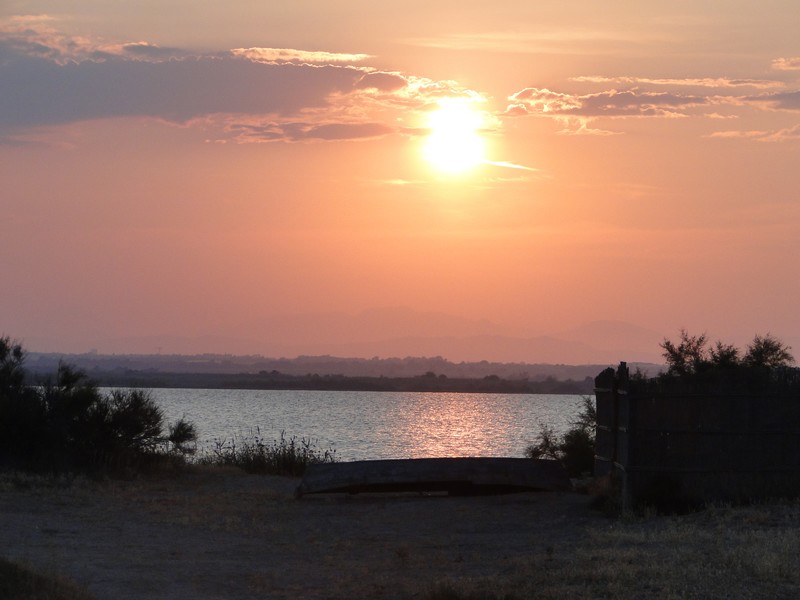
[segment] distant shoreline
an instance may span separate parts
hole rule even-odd
[[[413,377],[388,377],[325,375],[291,375],[275,372],[251,374],[203,373],[176,373],[129,371],[123,373],[114,372],[88,373],[94,382],[105,387],[214,389],[291,390],[330,391],[483,393],[516,394],[593,394],[593,379],[588,377],[582,381],[549,379],[538,381],[506,379],[495,376],[487,376],[483,378],[452,378],[441,375],[429,374]]]
[[[592,364],[576,365],[537,363],[453,362],[441,357],[374,358],[370,359],[326,356],[305,356],[277,359],[258,356],[204,355],[121,355],[85,354],[71,355],[30,352],[26,358],[26,368],[41,382],[53,377],[62,362],[82,370],[99,385],[111,387],[306,390],[484,393],[529,394],[592,394],[596,375],[612,364]],[[662,369],[658,364],[628,362],[630,369],[653,373]]]

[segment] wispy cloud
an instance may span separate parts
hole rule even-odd
[[[644,85],[690,87],[719,88],[737,88],[748,87],[762,89],[785,87],[784,83],[780,81],[770,80],[739,78],[651,78],[628,76],[578,76],[570,78],[571,81],[593,83],[610,83],[634,85]]]
[[[372,57],[370,55],[361,54],[336,53],[321,51],[311,51],[283,48],[272,48],[254,47],[234,49],[230,52],[235,56],[240,56],[253,61],[271,64],[290,63],[324,64],[360,62]]]
[[[507,116],[535,115],[544,116],[619,117],[675,117],[684,116],[687,109],[715,103],[712,99],[707,97],[666,92],[647,92],[634,89],[621,91],[613,90],[581,95],[555,92],[545,88],[526,88],[508,97],[510,103],[506,111]]]
[[[186,53],[176,48],[163,47],[143,41],[121,43],[84,36],[67,35],[61,32],[54,26],[59,20],[47,15],[38,15],[26,16],[22,15],[0,19],[0,51],[7,57],[10,53],[45,59],[61,65],[84,61],[102,61],[120,57],[136,60],[161,60],[185,55]]]
[[[532,54],[561,53],[579,48],[591,47],[593,53],[612,53],[624,46],[651,44],[669,39],[666,35],[655,33],[652,28],[645,33],[641,33],[613,28],[591,28],[574,27],[570,28],[556,28],[526,31],[483,31],[459,32],[433,37],[406,39],[406,43],[417,46],[455,50]]]
[[[800,70],[800,57],[780,57],[772,61],[772,68],[776,70],[787,71]]]
[[[725,131],[711,133],[707,137],[711,138],[732,139],[747,139],[762,142],[779,142],[800,141],[800,124],[792,127],[775,130]]]
[[[399,178],[395,179],[388,179],[369,182],[374,185],[397,187],[422,186],[426,185],[430,182],[423,180],[418,180],[402,179]]]
[[[758,78],[704,77],[671,78],[623,75],[583,75],[569,78],[575,85],[584,84],[583,92],[564,92],[545,88],[527,87],[507,97],[509,103],[503,115],[507,117],[535,116],[552,118],[565,125],[559,133],[574,135],[607,135],[615,133],[595,125],[604,119],[620,120],[627,118],[681,118],[692,117],[712,120],[741,119],[744,124],[754,111],[789,112],[800,112],[800,90],[787,89],[788,83],[784,81]],[[718,132],[705,137],[723,137],[769,141],[781,141],[794,138],[794,129],[791,125],[780,130],[766,131],[743,127],[741,131]],[[800,57],[775,59],[771,68],[778,70],[800,70]],[[586,91],[586,85],[600,85],[612,88],[594,92]]]
[[[532,172],[538,172],[539,169],[534,168],[510,162],[504,161],[497,161],[485,160],[484,163],[493,166],[504,168],[527,171]]]
[[[590,117],[585,117],[570,116],[566,117],[557,117],[557,119],[564,127],[556,133],[560,135],[591,136],[606,136],[623,135],[622,131],[614,131],[598,128],[593,126],[594,119]]]
[[[800,91],[782,91],[753,95],[723,94],[717,89],[708,93],[685,93],[681,88],[692,85],[705,88],[767,87],[768,82],[760,80],[725,80],[707,78],[684,80],[650,79],[627,77],[575,77],[573,81],[584,83],[640,83],[644,81],[677,88],[669,91],[648,91],[637,87],[621,90],[613,89],[583,94],[559,92],[544,88],[527,87],[508,97],[509,104],[503,114],[507,117],[536,116],[555,119],[565,125],[559,133],[573,135],[611,135],[617,133],[594,125],[599,119],[650,118],[671,118],[700,117],[710,119],[731,119],[742,118],[742,108],[776,111],[800,111]],[[794,139],[792,127],[773,132],[744,131],[740,132],[720,132],[712,137],[736,137],[772,141]],[[717,111],[718,106],[725,108],[724,115]]]

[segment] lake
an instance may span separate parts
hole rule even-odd
[[[267,443],[279,438],[282,431],[289,437],[311,439],[318,450],[334,449],[339,460],[353,460],[463,456],[496,456],[521,457],[526,446],[535,440],[541,424],[551,425],[558,432],[563,432],[576,417],[582,405],[582,397],[573,395],[549,395],[387,392],[165,389],[151,389],[153,398],[162,409],[169,424],[183,416],[198,427],[198,446],[205,449],[215,441],[259,434]]]

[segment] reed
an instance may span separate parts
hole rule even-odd
[[[196,460],[197,464],[217,466],[235,466],[250,474],[279,475],[294,477],[301,477],[309,464],[336,462],[335,449],[319,450],[314,440],[303,438],[299,440],[294,436],[287,438],[285,432],[281,431],[279,440],[265,441],[258,428],[246,436],[234,436],[229,439],[215,439],[211,447],[200,453]]]

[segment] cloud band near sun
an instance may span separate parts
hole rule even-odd
[[[256,48],[243,48],[230,50],[232,55],[243,57],[253,61],[273,64],[290,63],[326,64],[333,63],[352,63],[364,61],[372,56],[365,54],[336,53],[321,51],[310,51],[282,48]]]
[[[572,77],[571,81],[583,83],[629,83],[638,85],[623,90],[613,89],[583,94],[553,91],[545,88],[527,87],[509,96],[504,116],[509,117],[535,116],[553,118],[566,125],[560,133],[606,135],[622,133],[591,126],[601,119],[702,117],[711,119],[738,118],[742,109],[791,113],[800,111],[800,90],[765,91],[769,88],[784,88],[784,83],[765,80],[741,79],[737,80],[708,78],[672,80],[668,79],[648,79],[629,77],[593,77]],[[798,139],[792,126],[776,131],[719,132],[705,136],[778,141]],[[746,86],[765,92],[743,95],[730,92]],[[641,89],[641,85],[670,86],[676,89],[666,91]],[[686,93],[685,87],[701,88],[694,93]],[[727,110],[727,114],[719,114],[718,109]],[[704,92],[702,88],[711,88]]]
[[[149,118],[173,123],[196,124],[214,128],[208,136],[225,141],[250,142],[302,142],[369,139],[392,134],[413,135],[420,125],[405,116],[424,113],[442,97],[461,97],[484,103],[486,97],[453,81],[429,79],[421,75],[382,70],[369,65],[370,54],[286,48],[252,47],[199,55],[182,49],[159,46],[143,40],[119,42],[64,34],[57,29],[57,20],[43,16],[0,19],[0,141],[17,139],[30,129],[108,118]],[[782,80],[715,77],[675,78],[628,76],[578,76],[567,79],[575,86],[615,86],[597,91],[558,91],[536,86],[523,87],[508,97],[508,106],[497,113],[504,118],[531,116],[557,119],[567,134],[609,135],[622,133],[597,126],[598,121],[611,119],[617,124],[627,118],[740,117],[748,111],[794,113],[800,110],[800,91],[787,87],[795,72],[800,70],[800,57],[776,57],[769,66]],[[741,131],[711,133],[707,137],[765,140],[797,140],[793,122],[771,132],[743,124]]]
[[[164,48],[142,41],[120,43],[66,35],[54,28],[52,19],[45,17],[19,17],[0,21],[0,137],[8,137],[31,128],[110,118],[151,118],[174,123],[222,124],[217,132],[221,138],[244,142],[265,141],[323,141],[365,139],[401,131],[395,115],[386,116],[389,112],[422,110],[441,95],[478,94],[449,81],[434,81],[416,75],[382,71],[362,63],[371,57],[362,53],[342,53],[281,48],[243,48],[199,56],[177,48]]]

